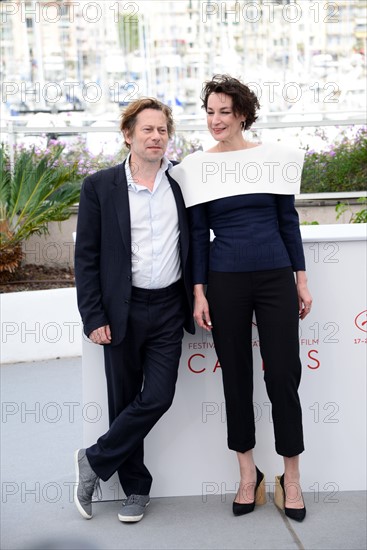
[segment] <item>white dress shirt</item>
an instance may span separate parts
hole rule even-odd
[[[181,278],[181,267],[179,249],[179,232],[177,208],[172,189],[165,172],[172,164],[165,156],[162,160],[161,166],[157,173],[152,191],[145,187],[134,182],[130,168],[130,153],[125,164],[130,211],[131,225],[132,260],[132,284],[136,287],[148,289],[155,289],[164,288],[172,284]]]

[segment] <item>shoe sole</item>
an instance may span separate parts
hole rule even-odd
[[[255,502],[256,506],[258,506],[266,504],[266,491],[265,482],[265,478],[264,474],[262,480],[260,483],[256,491],[255,496]]]
[[[80,514],[86,519],[91,519],[92,515],[87,514],[87,513],[82,506],[79,501],[77,493],[79,484],[79,469],[78,456],[80,449],[79,449],[75,451],[74,456],[75,471],[76,477],[76,484],[74,487],[74,502]]]
[[[275,505],[281,510],[284,511],[285,505],[285,501],[283,489],[282,489],[280,481],[281,477],[280,475],[276,476],[275,479],[274,501]]]
[[[120,514],[118,514],[118,519],[122,522],[138,522],[143,518],[144,514],[144,513],[138,516],[124,516]],[[145,509],[150,503],[149,501],[145,506]]]

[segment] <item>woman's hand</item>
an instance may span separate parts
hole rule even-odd
[[[312,297],[308,289],[307,282],[306,272],[302,271],[296,272],[297,285],[297,289],[299,305],[299,316],[302,321],[310,312],[312,305]]]
[[[212,325],[209,312],[209,308],[207,300],[204,293],[204,289],[203,285],[194,285],[194,311],[193,316],[196,322],[199,327],[204,329],[209,332],[211,331]]]

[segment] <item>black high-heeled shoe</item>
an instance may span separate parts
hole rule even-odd
[[[244,515],[253,511],[256,505],[262,505],[266,503],[265,478],[263,473],[256,467],[257,479],[255,487],[255,497],[253,502],[244,504],[233,502],[233,514],[236,516]]]
[[[286,496],[284,486],[284,474],[281,476],[276,476],[275,480],[275,484],[274,501],[277,507],[284,511],[285,515],[290,518],[299,522],[303,521],[306,515],[306,509],[305,504],[304,507],[299,509],[295,508],[291,508],[285,507],[285,502]],[[303,502],[304,504],[303,496],[302,497]]]

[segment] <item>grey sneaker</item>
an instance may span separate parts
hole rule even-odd
[[[85,449],[78,449],[74,454],[76,478],[76,484],[74,488],[74,501],[78,510],[83,517],[87,519],[92,519],[92,497],[95,490],[96,490],[98,499],[100,499],[101,493],[99,482],[99,478],[91,467],[87,457]]]
[[[123,502],[121,511],[118,515],[118,519],[123,522],[136,522],[140,521],[143,517],[145,512],[145,508],[149,505],[150,501],[149,495],[136,495],[132,494]]]

